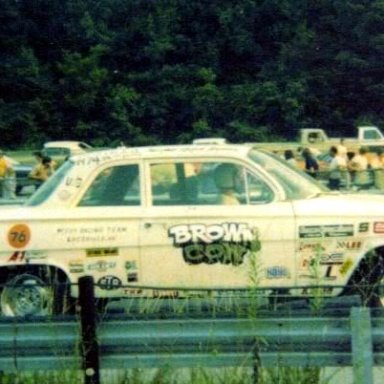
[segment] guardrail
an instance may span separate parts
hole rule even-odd
[[[201,313],[195,316],[173,313],[157,318],[152,315],[146,318],[135,315],[106,315],[97,320],[94,306],[93,285],[92,277],[80,278],[80,318],[75,317],[44,319],[13,319],[0,321],[0,372],[11,372],[55,369],[84,370],[84,382],[88,384],[98,384],[100,380],[99,368],[112,369],[170,367],[253,366],[256,383],[260,367],[294,366],[298,367],[353,366],[355,383],[373,384],[372,366],[384,364],[384,311],[360,307],[353,307],[347,311],[334,310],[314,315],[309,312],[293,311],[289,314],[247,312],[219,314]]]

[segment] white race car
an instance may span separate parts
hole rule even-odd
[[[384,196],[331,193],[311,178],[291,167],[277,157],[248,145],[214,144],[125,148],[93,152],[73,157],[64,163],[56,172],[22,207],[1,208],[0,225],[1,280],[4,286],[1,293],[1,311],[6,316],[44,314],[62,309],[63,295],[77,297],[79,276],[92,275],[96,284],[96,297],[103,298],[131,297],[140,294],[155,294],[159,288],[180,292],[184,289],[216,289],[261,288],[284,291],[294,297],[307,297],[314,294],[313,286],[321,286],[321,293],[328,297],[359,292],[370,304],[379,296],[376,288],[383,276],[384,240]],[[52,288],[48,283],[68,283],[68,291]]]

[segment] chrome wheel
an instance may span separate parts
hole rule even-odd
[[[53,293],[51,287],[45,284],[39,277],[29,274],[22,274],[9,280],[3,289],[0,301],[2,314],[5,316],[29,316],[27,315],[44,316],[50,314],[52,311]]]

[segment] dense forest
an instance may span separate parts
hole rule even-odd
[[[384,121],[384,0],[373,0],[0,0],[0,148],[32,147],[53,139],[83,140],[95,145],[115,145],[123,140],[127,145],[188,142],[195,137],[222,136],[233,142],[282,139],[294,139],[300,127],[323,127],[332,135],[353,135],[355,126],[365,123],[381,126]]]

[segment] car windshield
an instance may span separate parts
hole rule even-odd
[[[69,160],[60,166],[58,170],[52,174],[52,176],[40,186],[38,190],[26,201],[25,205],[30,206],[36,206],[41,204],[52,195],[56,188],[74,165],[73,161]]]
[[[266,170],[269,175],[275,179],[278,184],[282,187],[285,192],[287,199],[292,200],[310,198],[316,196],[320,193],[329,191],[326,187],[318,182],[310,176],[309,176],[302,171],[289,164],[284,160],[275,155],[265,151],[259,150],[251,150],[249,153],[249,157],[257,164]]]
[[[64,148],[56,147],[58,148],[52,147],[47,147],[49,148],[45,148],[44,151],[43,151],[46,156],[66,156],[70,155],[70,151],[68,148]]]

